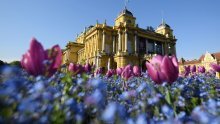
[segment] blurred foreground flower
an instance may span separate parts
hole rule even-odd
[[[133,70],[131,66],[132,65],[127,65],[123,70],[121,75],[123,79],[124,78],[126,80],[127,80],[131,77],[133,73],[132,70]]]
[[[117,75],[120,76],[121,76],[121,74],[123,70],[123,68],[117,68],[116,71]]]
[[[104,68],[102,67],[98,68],[95,72],[95,75],[102,74],[104,72]]]
[[[60,45],[56,45],[51,48],[53,49],[46,50],[46,56],[47,58],[45,59],[49,61],[49,65],[46,66],[46,68],[49,69],[45,72],[48,73],[49,76],[53,75],[61,65],[62,63],[62,52],[59,46]]]
[[[109,69],[106,74],[107,77],[110,77],[115,74],[115,70],[113,69]]]
[[[85,72],[90,73],[92,70],[92,66],[87,62],[84,67]]]
[[[141,71],[139,67],[138,66],[134,66],[133,69],[133,74],[136,76],[141,76]]]
[[[174,56],[170,56],[172,57],[167,56],[167,55],[163,57],[163,56],[158,55],[154,57],[153,58],[150,62],[149,64],[147,61],[146,65],[148,70],[148,72],[153,81],[159,84],[163,83],[165,81],[169,82],[167,83],[172,83],[177,79],[179,74],[177,58]]]
[[[184,66],[184,75],[185,77],[189,75],[190,73],[190,65],[186,66]]]
[[[198,72],[203,73],[205,73],[206,70],[204,66],[199,66],[198,68]]]
[[[55,73],[60,66],[62,61],[62,52],[59,46],[57,45],[53,46],[51,50],[47,50],[45,51],[42,45],[34,38],[31,41],[29,50],[22,56],[21,63],[22,67],[30,74],[35,75],[33,76],[42,75],[50,76],[54,73]]]
[[[69,71],[73,73],[73,75],[79,74],[81,71],[81,67],[82,69],[81,65],[76,64],[72,63],[70,63],[68,69]]]
[[[219,65],[215,63],[211,63],[210,65],[214,71],[219,72],[220,72],[220,65]]]
[[[215,72],[216,70],[216,76],[219,80],[220,78],[220,65],[213,63],[210,64],[210,65]]]
[[[194,64],[192,67],[191,65],[191,69],[190,67],[192,73],[195,73],[196,71],[196,66]]]

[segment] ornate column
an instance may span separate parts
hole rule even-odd
[[[98,69],[99,65],[99,57],[97,55],[96,60],[96,69]]]
[[[102,52],[105,52],[105,31],[103,29],[103,34],[102,47]]]
[[[164,44],[164,54],[167,55],[168,53],[168,47],[167,40]]]
[[[128,52],[128,33],[126,28],[124,34],[125,32],[125,48],[124,52]]]
[[[120,53],[122,49],[120,48],[122,48],[121,39],[121,32],[122,31],[118,30],[118,50]]]
[[[95,47],[95,54],[97,50],[97,43],[96,45],[95,35],[93,36],[93,40]]]
[[[115,36],[114,33],[112,37],[113,39],[113,48],[112,46],[113,50],[113,53],[115,53]]]
[[[100,48],[100,35],[99,30],[97,30],[96,39],[97,44],[96,42],[97,48],[98,53],[100,50],[99,46]]]
[[[138,47],[137,42],[137,31],[135,31],[135,54],[139,53],[138,52],[138,48],[137,45]]]
[[[164,55],[164,43],[160,44],[162,45],[162,55]]]

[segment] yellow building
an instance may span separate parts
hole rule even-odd
[[[196,67],[200,66],[204,66],[206,70],[210,70],[211,69],[210,64],[213,63],[220,64],[220,52],[214,53],[210,54],[212,53],[207,52],[198,59],[193,60],[189,61],[186,61],[182,58],[180,59],[179,64],[179,69],[180,73],[183,73],[184,71],[184,66],[185,66],[191,65],[190,66],[196,65]]]
[[[130,11],[129,12],[126,8],[121,11],[117,18],[116,17],[114,26],[110,26],[105,22],[102,24],[97,23],[87,28],[85,28],[84,32],[77,36],[74,42],[69,42],[66,46],[66,48],[63,53],[63,63],[67,64],[71,62],[76,63],[83,64],[86,62],[93,64],[98,65],[98,67],[106,67],[109,60],[111,68],[122,67],[128,64],[142,66],[144,69],[146,60],[151,59],[154,54],[159,54],[163,55],[168,54],[176,54],[176,43],[177,39],[173,36],[173,31],[170,26],[163,21],[155,30],[151,27],[149,27],[146,29],[140,28],[136,23],[136,19]]]

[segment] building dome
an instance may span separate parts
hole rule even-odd
[[[170,28],[170,26],[168,24],[164,23],[163,23],[159,25],[158,28],[161,27]]]
[[[125,9],[121,11],[119,15],[124,15],[122,14],[133,16],[133,15],[129,10],[128,11],[126,7]]]
[[[164,19],[162,19],[162,23],[157,27],[160,28],[162,27],[163,28],[172,28],[167,24],[165,23]]]

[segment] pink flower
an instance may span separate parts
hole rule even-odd
[[[46,71],[45,70],[43,62],[46,58],[47,55],[46,54],[42,45],[34,38],[31,40],[30,47],[30,48],[27,53],[24,54],[22,58],[21,63],[22,66],[28,73],[33,75],[36,76],[40,74],[42,74]]]
[[[191,67],[191,72],[194,73],[196,72],[196,66],[194,65],[192,66]]]
[[[92,66],[88,63],[86,63],[84,67],[84,71],[88,73],[91,72],[92,68]]]
[[[116,72],[119,77],[122,73],[123,69],[121,68],[117,68],[116,71]]]
[[[219,65],[215,63],[211,63],[210,65],[214,71],[219,72],[220,72],[220,65]]]
[[[190,73],[190,65],[188,66],[184,66],[184,71],[185,69],[184,74],[185,77],[189,75]]]
[[[125,78],[123,79],[128,80],[133,74],[131,65],[127,65],[123,70],[122,75],[121,73],[122,78]]]
[[[105,70],[101,67],[97,69],[95,73],[97,75],[98,74],[102,74],[104,71]]]
[[[33,76],[42,75],[51,76],[52,74],[56,72],[59,67],[60,67],[62,59],[62,52],[59,46],[57,45],[56,45],[50,50],[48,50],[44,51],[44,49],[42,45],[34,38],[32,38],[30,45],[30,47],[28,51],[22,56],[21,63],[22,67],[30,74],[35,75]],[[43,63],[46,62],[47,62],[48,60],[48,64]]]
[[[199,66],[198,68],[198,72],[203,73],[205,73],[206,70],[204,66]]]
[[[151,78],[155,83],[160,84],[164,82],[165,81],[165,77],[164,72],[163,74],[161,70],[161,66],[163,59],[163,57],[159,55],[158,55],[154,57],[153,57],[151,61],[150,62],[149,64],[147,61],[146,65],[148,73]]]
[[[72,63],[70,63],[68,69],[71,73],[72,71],[74,75],[77,74],[79,74],[81,72],[81,68],[82,68],[80,65]]]
[[[115,71],[113,69],[109,69],[106,74],[107,77],[110,77],[115,74]]]
[[[173,83],[178,78],[179,72],[178,62],[176,57],[175,56],[167,57],[169,56],[164,56],[163,59],[162,64],[161,68],[162,66],[162,72],[165,74],[166,80],[168,83]]]
[[[46,56],[47,54],[47,61],[48,59],[51,63],[48,68],[49,76],[50,76],[55,73],[62,63],[62,52],[59,46],[58,45],[54,45],[56,46],[53,46],[51,50],[47,50]]]
[[[141,76],[141,72],[139,67],[138,66],[134,66],[133,68],[133,72],[135,76]]]
[[[158,55],[154,57],[153,58],[150,62],[151,63],[146,63],[146,64],[148,71],[149,76],[153,79],[152,80],[158,84],[160,84],[166,81],[169,83],[173,83],[178,77],[179,73],[178,68],[178,64],[177,60],[175,56],[169,57],[167,55],[163,57],[163,56]]]

